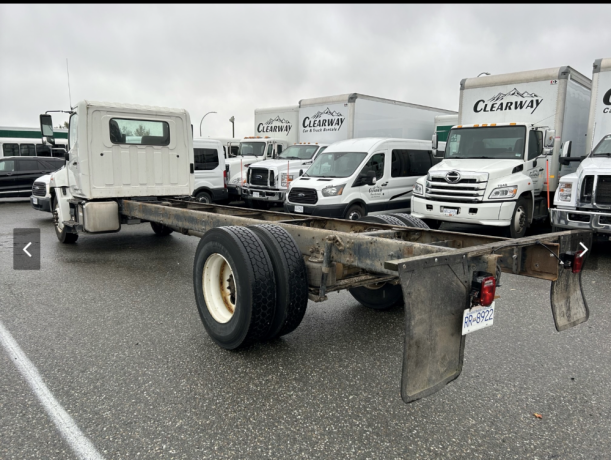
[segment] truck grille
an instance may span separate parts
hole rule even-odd
[[[259,168],[250,168],[250,185],[268,186],[268,176],[269,172],[267,169]]]
[[[585,176],[582,184],[581,191],[580,199],[581,203],[592,203],[592,197],[594,178],[593,174]]]
[[[596,191],[596,204],[605,205],[611,205],[611,176],[598,176]]]
[[[32,187],[32,195],[35,196],[44,197],[46,194],[46,184],[42,182],[34,182],[34,183]]]
[[[437,201],[460,202],[479,202],[483,201],[487,184],[487,173],[459,173],[455,171],[437,171],[428,175],[426,183],[425,197],[430,200]],[[452,181],[447,181],[448,177]]]
[[[291,188],[289,195],[289,200],[294,203],[313,204],[317,203],[318,198],[316,190],[312,189],[302,188]]]

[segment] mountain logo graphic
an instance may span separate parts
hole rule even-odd
[[[281,116],[276,116],[276,118],[271,118],[267,121],[265,123],[266,125],[270,125],[274,123],[286,124],[290,124],[290,121],[287,120],[280,117]]]
[[[310,118],[314,119],[318,119],[325,115],[333,117],[343,117],[343,115],[337,111],[333,111],[331,110],[327,107],[323,112],[319,111],[314,115]]]
[[[488,102],[500,102],[506,97],[512,96],[516,97],[525,98],[539,98],[539,96],[534,93],[530,93],[526,91],[520,92],[516,87],[510,91],[506,93],[499,93],[495,96],[489,99]]]

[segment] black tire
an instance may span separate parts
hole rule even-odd
[[[403,293],[400,285],[394,285],[382,282],[380,286],[373,285],[369,287],[366,286],[349,289],[349,293],[360,303],[364,306],[368,308],[381,311],[389,309],[403,304]]]
[[[522,238],[525,234],[528,227],[528,201],[524,198],[519,198],[513,212],[510,225],[505,230],[505,236],[509,238]]]
[[[377,223],[388,225],[392,225],[396,226],[405,227],[406,225],[403,221],[398,218],[391,215],[386,215],[380,214],[378,215],[372,215],[361,217],[358,221],[366,222]]]
[[[152,228],[156,235],[161,236],[167,236],[171,234],[174,230],[171,228],[162,224],[154,222],[150,222],[150,224]]]
[[[60,229],[59,222],[59,217],[57,209],[59,206],[59,202],[55,199],[52,200],[53,206],[53,215],[55,231],[57,237],[60,242],[64,244],[74,244],[78,239],[78,233],[73,233],[72,229],[64,225]]]
[[[364,209],[361,205],[357,204],[352,204],[354,205],[349,206],[345,213],[344,214],[343,218],[349,220],[358,220],[366,216],[366,213]]]
[[[199,202],[207,204],[211,204],[212,203],[212,199],[211,195],[207,192],[206,191],[202,191],[195,195],[195,199]]]
[[[259,237],[252,231],[244,227],[228,226],[215,228],[205,233],[198,245],[194,258],[193,281],[196,301],[201,320],[210,337],[221,347],[227,349],[235,349],[251,344],[268,337],[274,316],[276,305],[276,288],[273,268],[267,252]],[[219,293],[215,296],[211,289],[207,291],[212,304],[208,307],[204,290],[204,269],[209,258],[211,263],[223,259],[231,270],[224,293],[230,291],[233,284],[233,293],[228,299]],[[230,316],[227,321],[217,321],[211,312],[218,314],[218,304],[213,301],[220,298],[226,303],[231,302]],[[208,267],[210,279],[209,286],[223,285],[221,275],[215,280],[213,267]]]
[[[409,214],[403,213],[392,213],[390,215],[402,221],[406,226],[411,227],[427,229],[431,228],[426,222]]]
[[[308,300],[308,281],[305,263],[302,255],[296,243],[290,234],[284,228],[271,224],[262,224],[248,227],[260,238],[268,252],[274,271],[276,286],[276,310],[268,338],[273,339],[287,334],[295,330],[300,324],[306,312]]]

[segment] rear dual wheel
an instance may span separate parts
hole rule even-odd
[[[220,227],[208,231],[201,240],[196,251],[193,270],[195,295],[199,313],[205,328],[213,340],[220,346],[227,349],[234,349],[260,341],[274,338],[289,333],[297,327],[304,316],[307,305],[307,280],[304,261],[292,237],[282,228],[271,225],[258,225],[250,228],[240,227]]]

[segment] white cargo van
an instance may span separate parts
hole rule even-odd
[[[203,138],[193,138],[194,158],[194,176],[195,178],[193,196],[201,202],[206,203],[218,202],[219,203],[226,203],[228,198],[227,183],[227,172],[225,168],[225,158],[221,141]]]
[[[583,162],[577,150],[574,155],[570,140],[565,144],[560,162],[566,164],[581,161],[576,172],[562,177],[554,197],[555,208],[551,209],[551,219],[554,229],[590,229],[598,233],[611,235],[611,58],[595,60],[593,67],[592,89],[587,136],[587,149],[594,148]]]
[[[522,237],[533,220],[546,220],[548,215],[547,187],[553,193],[558,183],[558,178],[575,170],[576,166],[562,166],[559,162],[561,142],[572,140],[574,152],[585,155],[588,110],[590,98],[591,80],[570,67],[555,68],[465,79],[461,83],[459,111],[459,124],[450,130],[443,161],[432,168],[416,185],[412,201],[412,215],[426,221],[432,227],[443,221],[503,227],[508,237]]]
[[[299,143],[290,146],[280,154],[276,160],[271,160],[251,164],[246,174],[246,181],[242,189],[242,196],[249,206],[257,208],[266,209],[275,204],[283,204],[290,182],[303,174],[310,166],[315,158],[329,146],[327,144],[309,143]]]
[[[306,173],[292,182],[283,208],[288,212],[356,220],[368,214],[409,211],[411,194],[414,184],[418,178],[427,173],[434,161],[430,141],[386,138],[362,138],[336,142],[330,146],[316,158]]]

